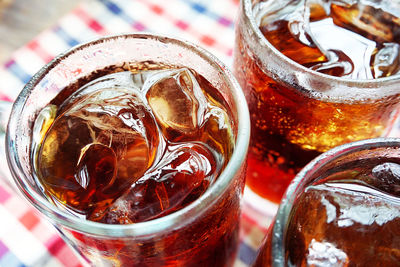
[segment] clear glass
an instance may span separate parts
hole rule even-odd
[[[249,137],[249,116],[246,102],[240,87],[231,73],[218,59],[204,50],[186,41],[148,34],[131,34],[103,38],[76,47],[59,56],[39,71],[25,87],[15,102],[8,125],[6,139],[6,152],[9,165],[16,184],[25,197],[57,228],[64,240],[76,250],[86,262],[93,266],[201,266],[210,265],[229,266],[233,264],[238,243],[240,200],[243,192],[245,160]],[[217,180],[202,196],[186,207],[169,215],[150,221],[127,225],[108,225],[80,219],[58,209],[48,201],[34,180],[31,154],[32,126],[39,111],[45,106],[66,86],[89,74],[107,67],[132,62],[140,62],[149,60],[175,66],[183,66],[193,69],[209,81],[222,94],[233,113],[234,129],[236,141],[235,149],[228,164]]]
[[[386,162],[400,162],[400,138],[374,138],[350,143],[337,147],[322,154],[312,161],[301,170],[293,180],[285,193],[279,206],[278,211],[260,250],[253,267],[277,266],[288,266],[287,258],[289,253],[286,249],[288,237],[288,227],[291,221],[293,213],[299,202],[300,197],[308,186],[318,184],[319,180],[323,183],[328,176],[339,168],[342,172],[348,168],[352,168],[354,163],[358,161],[367,162],[372,159],[377,165]],[[380,245],[379,236],[373,236],[374,242],[369,243],[369,250],[372,251]],[[397,258],[395,252],[398,247],[394,244],[387,252],[393,251],[393,259]],[[379,256],[374,254],[377,260],[384,261],[382,252]],[[399,221],[399,216],[388,216],[395,220]],[[367,251],[359,251],[358,254],[365,256]],[[352,248],[357,249],[356,241],[354,240]],[[358,266],[357,263],[349,261],[348,264]],[[341,235],[345,235],[343,229],[347,227],[344,224]],[[383,227],[381,223],[373,227]],[[362,212],[362,208],[359,207],[355,209]],[[359,236],[365,235],[358,231]],[[315,229],[316,235],[320,229]],[[381,180],[382,184],[387,181]],[[397,197],[397,204],[400,200]],[[299,253],[302,253],[299,246]],[[381,212],[385,212],[384,208]]]
[[[321,153],[338,145],[353,141],[392,135],[392,128],[398,115],[400,92],[400,75],[377,79],[359,80],[337,77],[314,71],[295,62],[282,54],[264,37],[255,20],[252,7],[260,1],[252,0],[242,0],[236,26],[236,38],[234,54],[234,73],[246,96],[251,116],[251,139],[248,158],[248,173],[246,179],[246,189],[255,200],[253,204],[266,214],[266,203],[255,203],[261,200],[269,200],[271,204],[279,202],[287,186],[297,173],[310,161]],[[394,2],[382,0],[377,2],[391,6]],[[268,1],[283,5],[291,1],[282,2]]]

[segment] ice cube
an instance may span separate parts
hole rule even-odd
[[[111,186],[115,179],[116,174],[116,170],[117,161],[116,156],[114,152],[110,147],[100,144],[90,144],[81,149],[81,153],[79,157],[75,174],[75,178],[78,183],[85,189],[94,188],[97,190],[102,190],[107,187]]]
[[[63,104],[63,106],[67,106],[72,103],[77,99],[88,96],[88,95],[106,88],[114,88],[119,89],[123,88],[125,90],[130,91],[134,94],[141,90],[142,87],[147,78],[152,75],[153,71],[142,71],[137,73],[133,73],[129,71],[123,71],[121,72],[111,73],[96,79],[86,84],[73,93]]]
[[[148,88],[146,94],[148,102],[157,120],[168,140],[173,141],[177,141],[182,136],[192,136],[197,133],[199,125],[202,124],[205,111],[207,107],[207,100],[203,93],[201,88],[195,77],[191,71],[187,69],[179,69],[177,70],[169,70],[161,71],[147,80],[144,86]]]
[[[257,25],[260,25],[261,27],[266,26],[282,19],[290,21],[300,21],[309,20],[304,15],[306,9],[304,7],[305,1],[282,0],[280,1],[260,1],[254,5],[253,10],[254,15]]]
[[[301,6],[306,5],[306,0],[305,2],[299,1],[298,4],[298,9],[294,12],[293,12],[288,15],[289,21],[289,29],[293,37],[294,37],[303,44],[310,47],[314,47],[315,45],[310,29],[310,8],[300,7]]]
[[[156,123],[150,111],[145,105],[140,97],[125,89],[111,88],[105,88],[90,95],[66,113],[66,115],[76,117],[86,122],[86,126],[89,130],[91,134],[92,143],[99,143],[110,146],[114,151],[118,160],[132,161],[131,163],[138,171],[137,178],[143,173],[151,163],[148,162],[149,156],[153,155],[160,140]],[[135,174],[130,171],[130,175]]]
[[[313,239],[309,245],[308,249],[307,262],[308,266],[322,267],[339,266],[348,266],[349,260],[345,252],[335,247],[334,244],[327,242],[319,242]]]
[[[142,99],[131,90],[117,87],[91,91],[86,95],[82,93],[79,97],[74,99],[74,105],[65,111],[56,119],[46,135],[43,144],[39,161],[43,184],[52,192],[70,192],[55,195],[59,202],[64,203],[78,212],[84,214],[97,205],[124,192],[133,183],[141,177],[154,160],[160,140],[160,136],[155,120],[150,111],[144,104]]]
[[[376,182],[375,186],[381,189],[382,189],[388,193],[393,194],[397,196],[400,196],[400,165],[396,163],[388,162],[375,166],[372,170],[372,175],[380,181],[376,181]]]
[[[140,179],[122,196],[117,199],[107,210],[94,212],[90,219],[96,221],[100,221],[105,223],[120,224],[144,221],[165,215],[179,208],[183,207],[192,200],[200,196],[207,188],[210,183],[209,181],[214,179],[215,171],[215,161],[213,155],[205,146],[198,144],[180,144],[169,148],[164,157],[158,164],[154,166]]]
[[[223,162],[226,162],[226,159],[229,158],[232,153],[232,149],[234,146],[234,135],[233,130],[231,127],[232,124],[228,115],[226,111],[221,108],[215,106],[209,108],[205,116],[205,120],[202,133],[200,140],[206,144],[212,149],[219,152],[217,159],[219,162],[218,166],[223,166]],[[219,172],[219,170],[216,171]]]
[[[400,45],[396,43],[384,43],[382,48],[376,54],[373,62],[374,78],[387,77],[399,73],[400,69]]]
[[[327,70],[330,65],[333,69],[338,67],[343,69],[343,75],[355,79],[372,79],[372,74],[370,68],[370,60],[376,46],[376,43],[356,33],[339,26],[335,24],[333,18],[327,18],[320,20],[309,23],[313,39],[320,49],[325,53],[329,60],[325,65],[323,69],[325,73],[329,73]]]
[[[349,75],[353,72],[354,68],[353,61],[346,54],[341,51],[337,50],[330,50],[325,52],[327,57],[328,61],[321,63],[319,63],[311,67],[310,68],[310,69],[327,74],[335,76],[345,76]]]

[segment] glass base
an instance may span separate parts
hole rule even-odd
[[[247,186],[245,186],[243,199],[244,203],[244,207],[249,208],[253,210],[252,214],[255,213],[253,217],[257,217],[261,216],[265,218],[265,217],[271,219],[275,216],[276,213],[278,208],[278,204],[270,201],[261,197],[255,193]]]

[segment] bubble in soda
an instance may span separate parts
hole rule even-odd
[[[286,56],[304,66],[316,71],[331,75],[355,79],[373,79],[395,75],[399,75],[400,71],[400,4],[396,1],[378,1],[358,0],[354,1],[336,0],[319,0],[313,1],[305,0],[297,1],[293,0],[279,1],[266,0],[257,2],[253,9],[259,28],[268,41]]]
[[[33,147],[37,179],[46,195],[58,206],[73,214],[94,221],[115,224],[124,224],[145,221],[163,216],[186,206],[202,195],[217,178],[227,163],[232,152],[234,141],[229,107],[213,86],[201,76],[192,70],[184,68],[158,68],[146,70],[125,71],[108,74],[83,85],[74,85],[64,90],[78,89],[64,98],[62,91],[39,115],[34,127],[35,135]]]

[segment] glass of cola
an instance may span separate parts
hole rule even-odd
[[[238,241],[240,202],[244,185],[244,169],[250,129],[247,106],[243,93],[233,76],[219,60],[204,50],[185,41],[149,34],[133,34],[107,37],[78,46],[59,56],[39,71],[24,88],[14,104],[8,126],[6,139],[8,161],[16,184],[26,198],[57,228],[64,240],[82,256],[83,261],[95,266],[230,266],[234,262]]]
[[[279,266],[398,266],[400,257],[400,138],[375,138],[349,143],[335,148],[324,153],[311,162],[297,175],[289,186],[282,200],[274,221],[260,250],[254,267]]]
[[[291,180],[306,164],[321,153],[341,144],[358,140],[389,135],[398,115],[400,88],[400,28],[399,15],[400,5],[398,1],[382,0],[377,1],[361,0],[350,1],[340,0],[286,0],[282,1],[264,0],[242,0],[236,27],[236,38],[234,54],[234,72],[246,95],[251,116],[251,141],[249,151],[246,184],[256,199],[278,203]]]

